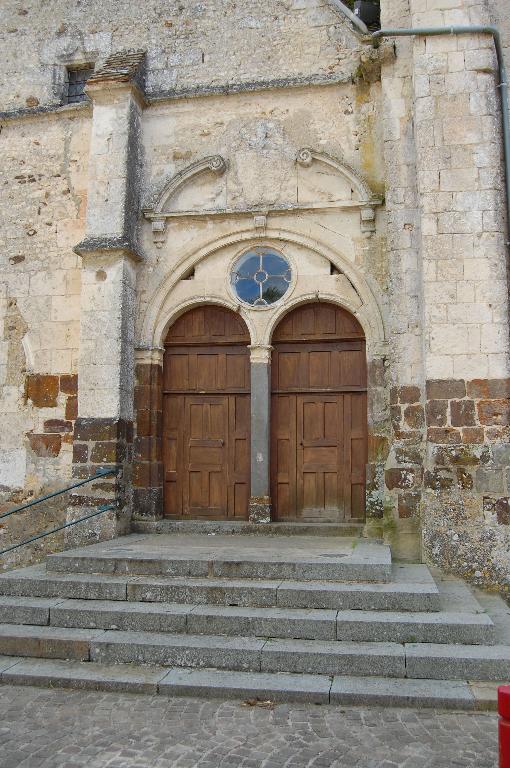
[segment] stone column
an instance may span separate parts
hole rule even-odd
[[[116,503],[117,510],[94,519],[91,524],[70,529],[73,542],[87,541],[99,537],[111,537],[128,530],[131,507],[130,476],[133,430],[134,358],[134,330],[136,266],[140,258],[136,240],[138,212],[140,120],[144,102],[142,88],[144,52],[128,52],[112,55],[87,83],[87,92],[93,103],[93,116],[90,157],[86,237],[74,250],[82,257],[82,276],[78,408],[74,437],[74,475],[81,478],[93,474],[100,468],[119,466],[119,472],[115,478],[84,487],[72,499],[72,518],[82,516],[103,503]]]
[[[271,346],[251,346],[251,494],[249,505],[249,521],[256,523],[269,523],[271,519],[270,476],[270,394],[271,390],[270,379]]]

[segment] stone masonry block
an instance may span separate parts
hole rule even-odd
[[[427,438],[429,442],[441,444],[455,444],[461,442],[461,434],[459,430],[447,427],[445,428],[438,428],[432,427],[427,429]]]
[[[504,477],[501,470],[495,470],[479,467],[476,471],[475,480],[476,488],[479,492],[498,493],[502,493],[504,490]]]
[[[419,402],[421,395],[420,388],[416,386],[403,386],[398,388],[398,396],[400,403],[408,403],[410,404]]]
[[[59,392],[59,377],[54,375],[34,374],[30,374],[27,378],[27,398],[32,401],[34,407],[57,407],[57,399]]]
[[[465,169],[445,169],[440,171],[440,189],[443,191],[462,192],[471,189],[476,189],[478,180],[478,168],[467,168]]]
[[[49,419],[45,421],[43,427],[45,432],[50,433],[71,433],[73,430],[73,426],[71,422],[66,420],[58,419]]]
[[[404,410],[404,420],[406,425],[414,429],[418,429],[424,426],[425,420],[424,415],[424,411],[423,406],[419,405],[408,405]]]
[[[510,399],[497,399],[495,400],[482,400],[478,402],[478,415],[480,424],[493,426],[494,425],[499,425],[506,426],[510,425]]]
[[[41,434],[29,433],[28,437],[30,446],[35,455],[42,458],[53,458],[58,456],[60,452],[62,443],[62,438],[60,434]]]
[[[71,396],[66,399],[65,415],[66,419],[71,420],[76,420],[78,416],[78,400],[77,396]]]
[[[510,378],[504,378],[502,379],[476,379],[467,382],[467,393],[468,397],[484,399],[495,398],[506,398],[510,397]]]
[[[476,426],[476,414],[474,400],[452,400],[450,404],[451,424],[456,427],[461,426]]]
[[[412,491],[414,492],[400,493],[398,499],[398,510],[399,518],[404,519],[413,518],[417,517],[419,510],[419,506],[421,497],[421,493],[418,491]]]
[[[65,375],[60,375],[60,391],[68,395],[77,395],[78,391],[78,378],[77,374],[69,374]]]
[[[437,400],[433,399],[428,401],[426,405],[426,421],[428,426],[444,427],[447,423],[447,418],[448,400]]]
[[[418,485],[421,480],[422,471],[421,468],[413,467],[404,467],[402,468],[395,468],[387,469],[385,473],[385,483],[388,490],[393,490],[398,488],[403,489],[409,489]]]
[[[480,444],[484,443],[485,436],[483,428],[479,427],[467,427],[462,429],[462,442],[466,444]]]
[[[462,398],[466,396],[466,385],[464,380],[445,379],[443,380],[428,380],[426,386],[427,399],[432,400],[450,399],[457,398]]]

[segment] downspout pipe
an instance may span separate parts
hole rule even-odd
[[[329,0],[331,5],[333,5],[338,10],[351,22],[358,32],[362,35],[370,38],[371,34],[368,28],[362,20],[356,15],[340,0]]]
[[[507,216],[507,247],[510,246],[509,234],[510,228],[510,125],[509,108],[508,77],[505,65],[500,31],[494,26],[472,25],[468,26],[433,27],[382,29],[377,31],[371,35],[372,40],[375,45],[383,37],[395,37],[414,36],[421,37],[446,35],[481,34],[491,35],[494,41],[498,67],[498,88],[500,92],[502,117],[503,155],[505,174],[506,206]]]

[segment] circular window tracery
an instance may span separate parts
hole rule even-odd
[[[240,300],[253,306],[267,306],[276,302],[284,296],[288,289],[292,279],[292,271],[289,263],[286,258],[277,252],[267,248],[257,248],[249,251],[242,255],[234,265],[231,275],[231,284],[234,291]]]

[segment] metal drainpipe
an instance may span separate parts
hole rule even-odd
[[[358,32],[365,36],[372,36],[368,28],[362,20],[357,16],[340,0],[330,0],[330,3],[336,7],[345,17],[351,21],[351,22],[356,28]]]
[[[500,92],[502,117],[503,155],[505,174],[506,205],[507,215],[507,247],[510,247],[510,129],[508,79],[504,58],[500,32],[496,26],[484,25],[437,27],[381,29],[371,34],[365,24],[343,4],[342,0],[329,0],[355,27],[357,32],[370,37],[375,45],[382,37],[425,36],[433,36],[465,34],[487,34],[493,37],[497,57],[499,82],[497,86]]]

